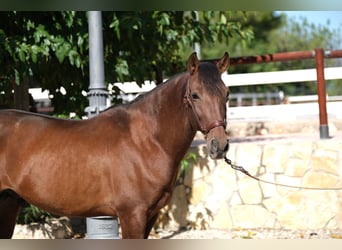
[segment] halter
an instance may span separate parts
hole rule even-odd
[[[195,108],[194,107],[193,99],[191,95],[191,91],[189,83],[189,81],[188,80],[186,91],[184,98],[184,103],[189,105],[193,111],[193,113],[197,121],[198,126],[200,131],[205,135],[206,135],[213,129],[217,127],[221,127],[222,126],[225,130],[226,126],[226,121],[224,120],[215,120],[211,122],[210,122],[204,127],[202,126],[197,112]]]

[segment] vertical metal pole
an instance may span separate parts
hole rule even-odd
[[[194,49],[197,55],[198,59],[201,59],[201,48],[199,43],[197,42],[195,42],[194,45]],[[198,21],[199,21],[199,16],[198,11],[194,11],[195,13],[195,20]]]
[[[89,36],[89,65],[90,83],[88,96],[89,100],[89,105],[85,110],[89,117],[92,117],[98,114],[106,108],[108,93],[106,89],[104,78],[104,70],[103,47],[102,24],[102,16],[100,11],[89,11],[88,14]],[[118,228],[118,222],[116,217],[104,216],[97,217],[90,217],[86,219],[87,237],[89,239],[119,239]]]
[[[319,127],[320,133],[320,137],[321,139],[325,139],[329,138],[329,131],[327,114],[326,103],[326,91],[324,73],[324,50],[321,48],[316,48],[315,51],[316,70],[317,74],[317,92],[318,96],[319,112],[319,119],[320,123]]]
[[[88,11],[89,45],[89,66],[90,82],[88,96],[89,102],[89,106],[85,110],[89,118],[96,115],[106,108],[106,103],[108,95],[105,84],[104,75],[103,43],[102,28],[102,16],[100,11]]]

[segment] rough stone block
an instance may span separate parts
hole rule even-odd
[[[337,184],[339,180],[337,176],[320,171],[309,171],[304,177],[303,182],[303,186],[305,187],[324,188],[329,188],[336,187]]]
[[[267,198],[263,200],[263,204],[268,211],[273,213],[277,213],[282,207],[281,197],[277,196],[272,197],[268,198]]]
[[[264,208],[260,206],[256,205],[242,205],[238,206],[235,206],[230,209],[233,223],[233,227],[238,228],[261,228],[265,227],[267,228],[271,228],[274,226],[275,222],[275,216]]]
[[[262,182],[260,182],[261,191],[262,191],[263,198],[267,198],[272,197],[277,195],[277,190],[276,185],[266,183]],[[274,174],[264,174],[258,177],[262,180],[263,180],[274,183],[275,182],[275,178]]]
[[[238,191],[235,191],[230,198],[229,203],[231,206],[238,205],[242,205],[242,201]]]
[[[193,185],[192,192],[191,196],[190,201],[191,204],[198,205],[199,202],[204,201],[206,197],[210,194],[212,190],[210,185],[207,183],[201,180],[197,180]]]
[[[313,149],[313,142],[309,141],[310,142],[304,141],[305,142],[296,141],[296,142],[291,144],[289,148],[289,157],[299,159],[304,161],[308,161],[311,157]]]
[[[262,164],[266,169],[267,173],[282,174],[285,172],[286,166],[286,162],[288,157],[289,147],[288,145],[271,143],[269,144],[264,146],[264,150],[262,160]]]
[[[342,142],[339,140],[317,140],[316,143],[315,142],[317,148],[322,149],[337,151],[338,151],[342,150]]]
[[[186,182],[188,183],[192,183],[194,181],[199,180],[204,178],[208,175],[210,174],[209,169],[205,167],[201,166],[198,164],[196,164],[193,168],[192,176],[192,180]]]
[[[221,162],[217,167],[212,173],[211,178],[212,178],[213,192],[216,193],[226,192],[227,193],[231,193],[237,189],[237,184],[236,177],[234,173],[234,170],[230,168],[226,164],[225,162]]]
[[[338,206],[338,212],[336,216],[337,224],[341,229],[342,225],[342,202],[341,195],[341,191],[339,192],[340,194],[340,198],[337,204]]]
[[[310,168],[309,160],[300,158],[292,158],[287,161],[287,166],[285,171],[285,175],[292,177],[303,177],[305,174]]]
[[[215,215],[211,224],[211,228],[219,229],[223,229],[232,228],[232,220],[229,211],[229,207],[227,204],[223,204],[225,205],[220,206],[220,208]]]
[[[189,208],[189,213],[187,219],[193,229],[205,229],[209,228],[214,218],[214,215],[211,210],[204,206],[203,203],[200,203],[196,206],[190,205]]]
[[[321,170],[331,174],[338,175],[339,173],[339,168],[337,163],[338,159],[338,153],[339,152],[330,150],[322,149],[318,149],[313,153],[312,160],[312,167],[316,170]]]
[[[275,179],[277,184],[281,184],[282,185],[277,185],[277,190],[279,194],[283,196],[289,193],[297,191],[302,187],[302,178],[298,177],[292,177],[284,175],[276,175],[276,177]],[[280,186],[283,185],[287,185],[292,187]]]
[[[307,229],[307,224],[304,203],[305,196],[303,192],[299,191],[297,192],[292,192],[282,198],[280,201],[281,202],[278,208],[275,212],[278,220],[281,226],[285,228],[292,229]]]
[[[324,225],[326,225],[335,218],[339,208],[337,204],[338,204],[338,192],[334,191],[306,191],[305,194],[305,200],[304,205],[307,223],[308,228],[320,228]]]
[[[257,204],[261,203],[262,199],[262,193],[258,182],[255,180],[251,178],[247,179],[245,179],[239,180],[238,185],[239,189],[239,193],[244,204]]]
[[[239,165],[243,166],[250,174],[254,175],[258,173],[258,171],[261,162],[262,148],[261,146],[257,144],[247,143],[242,143],[244,144],[239,144],[237,149],[236,156],[236,164]]]
[[[300,229],[298,230],[308,229],[306,220],[305,215],[304,213],[296,211],[297,210],[290,210],[286,211],[282,210],[277,215],[277,219],[280,224],[282,228],[293,229]]]

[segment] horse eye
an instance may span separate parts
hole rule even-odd
[[[200,99],[199,95],[197,93],[193,93],[192,92],[191,97],[196,100]]]

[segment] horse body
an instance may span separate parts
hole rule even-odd
[[[102,215],[119,216],[123,238],[147,238],[160,210],[170,200],[176,179],[180,162],[189,148],[197,129],[201,127],[200,123],[211,124],[212,117],[205,118],[200,109],[195,110],[196,100],[189,104],[185,101],[190,87],[202,91],[201,86],[196,86],[198,79],[191,80],[194,74],[190,72],[176,76],[147,94],[130,104],[112,107],[95,117],[87,120],[65,120],[11,110],[0,112],[0,192],[11,190],[10,195],[0,197],[0,237],[11,237],[15,223],[15,218],[22,204],[16,201],[20,198],[45,210],[57,214],[71,216],[97,216]],[[221,144],[216,137],[225,133],[221,122],[215,122],[207,136],[213,152],[220,150],[221,154],[227,150],[223,138]],[[214,115],[216,120],[221,119],[225,110],[212,108],[210,116]]]

